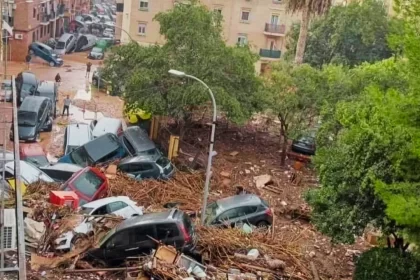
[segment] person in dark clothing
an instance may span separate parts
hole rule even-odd
[[[71,99],[70,99],[68,94],[65,100],[64,98],[64,104],[63,109],[62,116],[64,116],[64,114],[67,110],[67,117],[69,117],[69,108],[71,103]]]
[[[57,73],[56,77],[55,75],[55,80],[57,84],[61,83],[61,77],[59,73]]]
[[[87,63],[86,75],[85,78],[86,76],[89,80],[90,74],[92,63],[90,62]]]

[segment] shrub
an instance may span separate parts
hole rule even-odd
[[[413,255],[408,252],[403,253],[401,250],[393,248],[374,248],[362,254],[358,259],[356,263],[356,267],[353,279],[358,280],[420,280],[420,263]]]

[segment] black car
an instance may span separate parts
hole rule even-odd
[[[34,73],[27,71],[25,71],[18,74],[15,79],[16,84],[17,98],[18,103],[21,104],[23,101],[25,97],[35,94],[38,87],[39,82]]]
[[[38,167],[39,169],[52,178],[56,181],[59,182],[65,182],[70,179],[73,175],[73,174],[78,172],[82,170],[83,168],[77,165],[65,163],[54,163]]]
[[[191,253],[195,248],[197,242],[193,224],[189,216],[177,209],[173,209],[168,212],[152,213],[127,219],[113,229],[105,236],[100,240],[99,247],[89,250],[86,255],[87,259],[101,260],[109,265],[113,265],[121,263],[128,257],[146,254],[150,254],[150,250],[157,248],[157,243],[148,237],[149,236],[166,244],[174,246],[187,254]]]
[[[303,154],[308,155],[314,155],[316,150],[315,140],[315,136],[303,136],[299,138],[295,140],[294,140],[291,147],[292,151]]]
[[[33,96],[29,96],[24,99],[18,111],[18,126],[19,140],[34,142],[39,140],[40,132],[43,131],[52,131],[52,120],[50,116],[51,108],[51,99],[44,97]],[[13,142],[14,139],[13,130],[13,125],[12,125],[10,134],[10,138]]]
[[[124,130],[119,136],[120,140],[124,147],[131,156],[150,156],[161,155],[161,152],[157,148],[155,144],[149,137],[146,131],[137,126],[131,126]]]
[[[57,115],[57,110],[56,105],[58,101],[58,89],[56,83],[51,81],[42,81],[39,85],[35,94],[37,96],[41,96],[49,98],[51,101],[51,111],[50,115],[55,119]]]
[[[218,200],[207,207],[206,214],[205,223],[209,225],[220,226],[234,226],[239,223],[244,223],[262,227],[268,226],[272,224],[273,214],[267,202],[255,195],[251,194],[242,194],[221,199]]]
[[[161,155],[146,155],[140,156],[130,157],[122,160],[118,165],[118,170],[125,172],[134,176],[136,180],[151,179],[167,179],[171,178],[175,171],[174,167],[170,161],[165,157]]]

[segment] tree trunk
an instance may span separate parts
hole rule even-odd
[[[297,44],[295,59],[295,63],[298,64],[302,64],[305,50],[308,32],[310,16],[310,11],[308,6],[307,5],[303,8],[302,13],[302,18],[300,28],[299,36]]]
[[[281,124],[281,129],[280,133],[283,141],[282,142],[282,149],[280,165],[283,166],[285,166],[287,153],[287,146],[288,142],[286,132],[286,130],[282,122]]]

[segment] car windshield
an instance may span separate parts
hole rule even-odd
[[[22,87],[22,91],[27,92],[31,92],[33,90],[34,86],[29,84],[23,84]]]
[[[141,152],[140,151],[138,155],[141,156],[145,155],[150,156],[161,155],[160,151],[156,148],[148,150]]]
[[[64,49],[65,47],[65,42],[59,41],[56,46],[55,48],[58,49]]]
[[[73,184],[76,189],[80,192],[89,197],[93,197],[102,184],[103,183],[103,179],[98,176],[93,172],[89,170],[89,171],[83,173],[78,176],[75,180]]]
[[[34,126],[36,125],[36,121],[37,115],[35,112],[19,111],[21,112],[18,112],[18,125],[21,126]]]
[[[72,162],[83,167],[85,167],[93,163],[93,161],[89,156],[84,147],[80,147],[80,148],[73,151],[70,155]]]
[[[314,144],[314,138],[313,138],[309,136],[304,136],[300,138],[299,137],[298,142],[299,142],[303,143],[307,145],[311,145]]]
[[[213,203],[212,203],[207,207],[206,211],[205,224],[209,224],[217,217],[219,210],[219,205],[215,202]]]
[[[157,164],[163,168],[167,166],[170,162],[169,159],[163,156],[161,156],[156,162]]]
[[[102,49],[97,47],[94,47],[92,50],[92,52],[97,53],[102,53]]]
[[[41,155],[42,156],[34,156],[28,157],[24,160],[28,162],[29,162],[38,166],[44,166],[49,164],[49,163],[46,157]]]
[[[89,215],[94,209],[95,208],[86,207],[82,207],[80,213],[80,214],[84,214]]]

